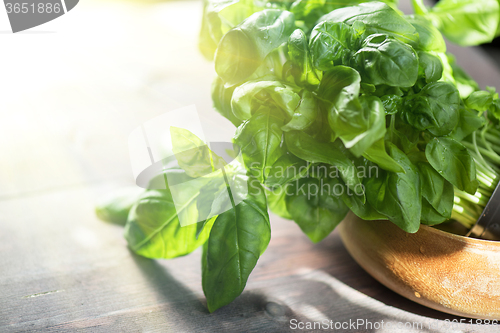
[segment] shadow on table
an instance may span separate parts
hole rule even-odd
[[[164,312],[168,319],[175,319],[175,328],[186,332],[245,332],[249,331],[262,332],[279,332],[283,326],[282,320],[278,321],[272,320],[265,310],[268,303],[267,298],[261,293],[253,291],[246,291],[228,306],[222,308],[211,314],[207,311],[205,299],[200,297],[187,285],[173,276],[167,267],[162,266],[158,261],[145,258],[132,253],[131,255],[145,277],[148,283],[153,287],[157,294],[158,305],[165,308]],[[292,312],[285,307],[286,314]]]
[[[155,290],[159,312],[178,330],[193,332],[280,332],[298,331],[293,329],[291,320],[302,322],[344,321],[362,319],[378,322],[426,322],[419,332],[431,332],[436,331],[428,326],[429,322],[436,323],[445,319],[451,320],[460,318],[430,309],[408,300],[386,288],[362,270],[349,255],[338,238],[337,233],[316,245],[316,251],[336,254],[326,267],[306,271],[297,275],[276,277],[259,284],[258,288],[250,287],[230,305],[222,308],[211,314],[206,309],[204,297],[200,294],[198,286],[194,287],[188,284],[201,283],[191,279],[182,281],[175,277],[175,271],[181,268],[178,262],[171,270],[160,262],[144,258],[134,254],[131,255],[144,276],[147,283]],[[182,277],[199,275],[199,271],[191,266],[194,260],[184,267]],[[381,332],[379,328],[368,328],[361,329],[342,329],[343,332]]]

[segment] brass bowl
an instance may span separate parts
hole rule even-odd
[[[500,319],[500,242],[482,240],[460,236],[422,225],[417,233],[413,234],[406,233],[389,221],[365,221],[350,213],[339,226],[339,231],[345,247],[357,263],[379,282],[395,292],[422,305],[451,314],[470,318],[491,319]]]

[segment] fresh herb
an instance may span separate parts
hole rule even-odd
[[[500,171],[500,98],[493,88],[483,90],[455,64],[453,57],[447,53],[442,33],[451,40],[462,45],[480,44],[498,35],[499,11],[497,0],[479,1],[442,0],[432,8],[425,7],[420,0],[414,0],[415,15],[405,16],[395,9],[395,1],[380,2],[355,0],[331,1],[317,0],[276,1],[266,0],[205,0],[200,49],[207,58],[214,59],[217,76],[211,89],[215,109],[236,126],[234,140],[241,152],[240,166],[231,168],[191,133],[181,129],[170,129],[177,165],[157,178],[165,181],[165,188],[145,191],[131,208],[129,203],[99,208],[100,216],[121,222],[127,214],[125,237],[133,251],[150,258],[171,258],[185,255],[203,245],[202,283],[210,312],[229,303],[242,292],[250,274],[269,242],[271,230],[267,210],[294,221],[313,242],[322,241],[350,211],[366,220],[388,219],[407,232],[416,232],[421,224],[433,225],[454,219],[469,227],[476,221],[498,182]],[[184,183],[180,205],[173,184]]]

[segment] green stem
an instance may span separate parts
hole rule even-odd
[[[476,196],[459,190],[455,190],[455,196],[460,197],[458,198],[464,199],[480,206],[485,207],[489,199],[490,198],[486,198],[486,199],[483,197],[480,198]]]
[[[487,124],[480,132],[480,138],[478,141],[476,131],[471,137],[471,141],[463,141],[462,143],[468,150],[476,165],[476,177],[479,183],[478,189],[474,195],[455,189],[455,196],[452,214],[452,218],[466,227],[471,228],[476,222],[482,213],[499,181],[500,169],[500,132]]]
[[[499,156],[495,153],[481,147],[477,147],[477,146],[471,143],[467,142],[462,142],[463,145],[470,150],[476,151],[481,157],[482,159],[482,155],[484,155],[491,159],[492,159],[492,161],[498,164],[500,164],[500,156]]]

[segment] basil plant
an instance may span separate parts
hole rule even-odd
[[[451,41],[463,45],[475,45],[489,41],[499,34],[499,4],[497,0],[442,0],[430,9],[419,0],[413,0],[415,15],[404,15],[398,10],[396,1],[320,0],[275,1],[267,0],[205,0],[199,47],[204,56],[213,61],[217,75],[212,86],[213,108],[234,125],[235,162],[228,163],[210,149],[201,149],[200,139],[185,129],[171,128],[176,163],[157,177],[166,180],[164,188],[151,188],[138,195],[120,195],[96,208],[99,216],[125,225],[125,236],[132,251],[149,258],[176,258],[202,247],[202,286],[211,312],[231,302],[242,293],[251,272],[270,241],[271,229],[268,211],[294,221],[313,242],[322,241],[350,212],[365,220],[389,220],[408,233],[417,233],[421,224],[434,225],[454,220],[469,227],[477,220],[498,182],[500,171],[500,99],[494,88],[483,90],[456,64],[453,56],[447,52],[443,34]],[[197,185],[184,185],[182,191],[172,185],[198,178]]]

